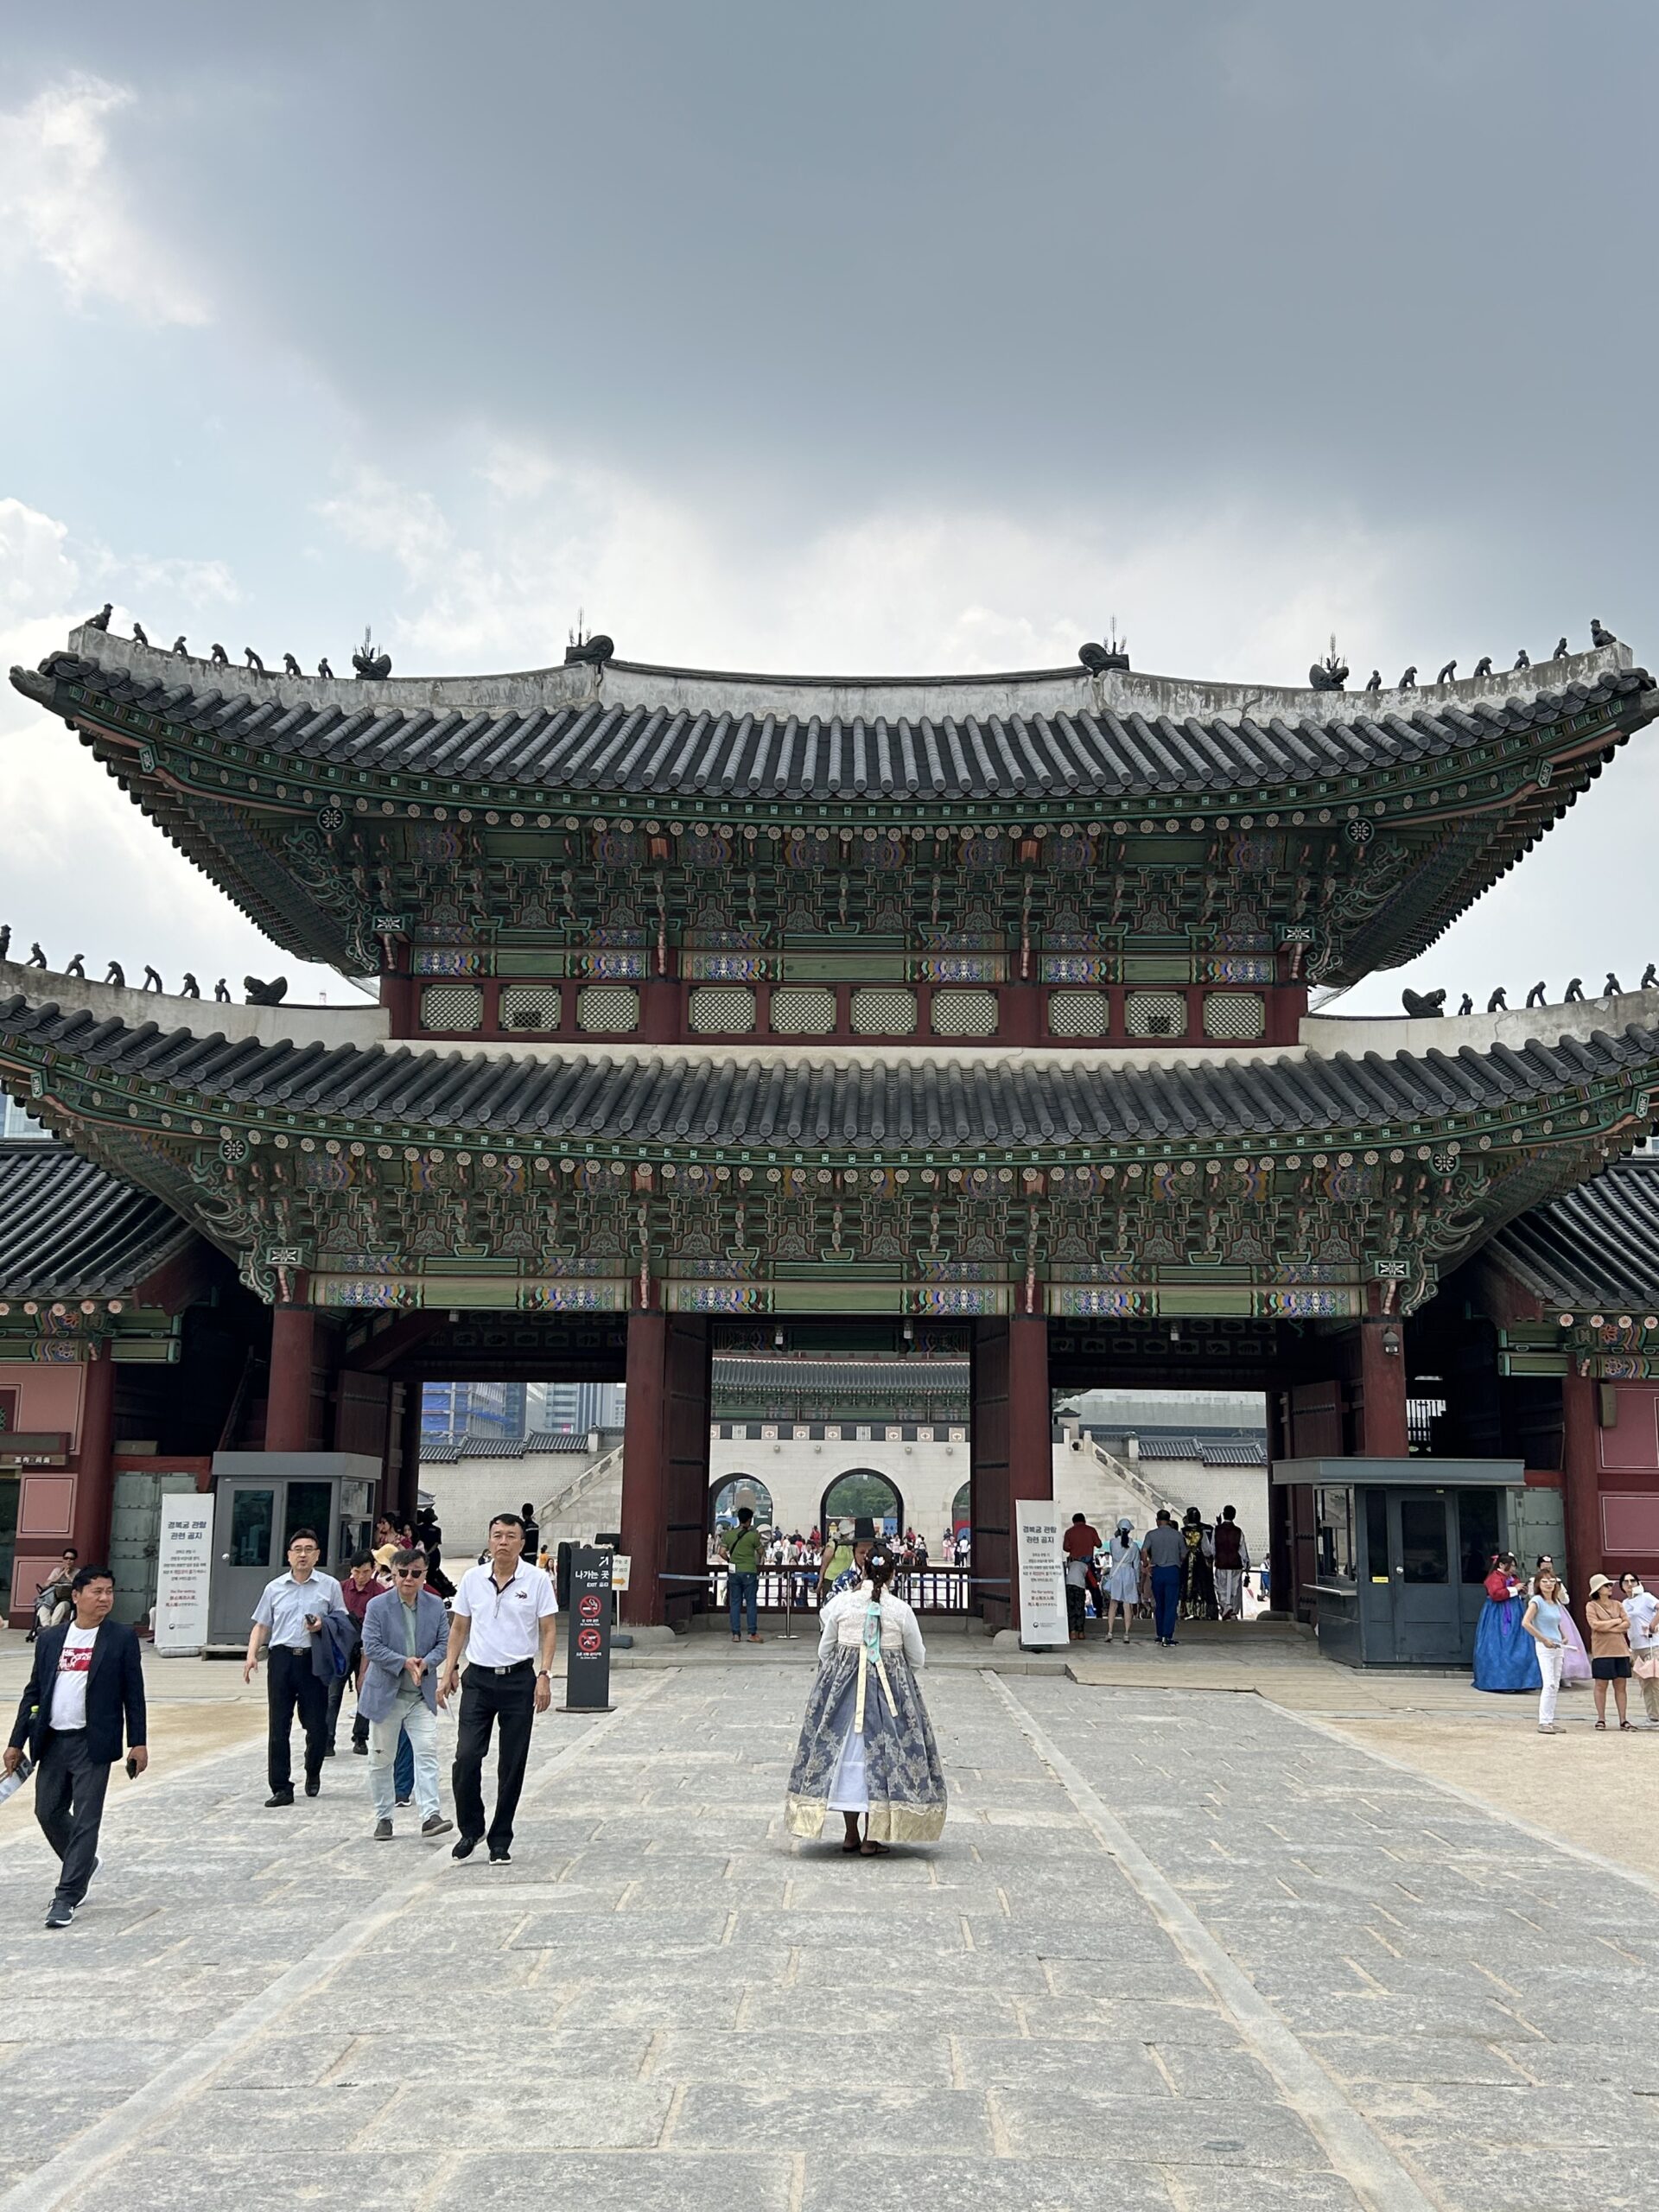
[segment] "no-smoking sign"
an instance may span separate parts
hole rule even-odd
[[[579,1613],[583,1620],[598,1620],[601,1615],[602,1601],[598,1592],[591,1592],[583,1595],[579,1601]]]

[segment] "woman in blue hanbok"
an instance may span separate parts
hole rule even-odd
[[[1496,1555],[1485,1583],[1486,1600],[1478,1625],[1474,1653],[1473,1687],[1478,1690],[1500,1694],[1537,1693],[1541,1679],[1535,1646],[1522,1625],[1527,1600],[1511,1554]]]
[[[885,1541],[878,1541],[868,1553],[861,1585],[830,1599],[822,1609],[819,1663],[788,1785],[785,1821],[792,1834],[812,1840],[822,1836],[828,1816],[839,1812],[844,1821],[843,1853],[884,1856],[892,1843],[931,1843],[941,1834],[945,1811],[945,1786],[930,1723],[915,1678],[926,1656],[912,1608],[889,1592],[897,1560]]]

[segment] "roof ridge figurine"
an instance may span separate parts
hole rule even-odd
[[[362,680],[381,681],[390,677],[393,666],[390,654],[383,652],[377,652],[372,641],[371,626],[365,626],[363,644],[352,656],[352,664],[358,677]]]
[[[102,632],[108,632],[112,609],[112,602],[105,602],[99,612],[87,619],[84,626]]]

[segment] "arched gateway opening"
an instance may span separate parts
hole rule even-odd
[[[819,1526],[827,1532],[836,1522],[868,1515],[880,1535],[897,1535],[905,1527],[902,1494],[892,1479],[873,1469],[859,1468],[845,1471],[832,1481],[822,1494]]]

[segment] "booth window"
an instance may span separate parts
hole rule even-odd
[[[1352,1583],[1355,1578],[1352,1491],[1344,1486],[1338,1486],[1316,1490],[1316,1573],[1319,1579]]]

